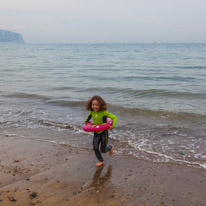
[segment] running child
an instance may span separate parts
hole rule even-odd
[[[92,117],[93,120],[93,125],[102,124],[106,122],[106,117],[112,118],[113,122],[112,126],[108,126],[110,127],[109,130],[113,129],[116,125],[117,117],[107,111],[107,105],[106,103],[101,96],[93,96],[92,98],[88,100],[85,107],[86,107],[86,109],[90,111],[85,121],[85,123],[89,122]],[[110,143],[110,145],[108,145],[108,130],[104,130],[102,131],[94,132],[93,143],[93,147],[96,156],[99,161],[96,165],[96,166],[100,166],[104,164],[104,160],[102,157],[101,153],[104,153],[109,152],[110,155],[114,154],[113,153],[113,147]],[[101,147],[101,151],[100,153],[100,149]]]

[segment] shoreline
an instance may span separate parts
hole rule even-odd
[[[143,206],[164,205],[171,206],[178,205],[183,206],[187,205],[196,206],[206,205],[206,199],[205,195],[206,187],[206,171],[203,169],[196,168],[170,163],[155,163],[139,160],[133,157],[115,154],[111,156],[104,154],[105,162],[104,166],[98,168],[94,165],[97,161],[92,150],[88,149],[73,148],[65,145],[61,145],[24,138],[18,136],[8,136],[0,133],[0,205],[7,206],[11,204],[19,206],[26,205],[43,205],[47,206],[58,205],[64,206],[73,205],[120,205]]]

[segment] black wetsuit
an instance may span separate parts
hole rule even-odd
[[[101,154],[102,153],[100,152],[105,153],[110,150],[107,145],[108,143],[108,132],[109,131],[105,130],[100,134],[99,134],[95,132],[94,131],[93,144],[93,148],[95,152],[95,154],[97,158],[100,162],[103,162],[104,161]],[[101,150],[101,152],[99,151]],[[99,149],[100,147],[100,150]]]

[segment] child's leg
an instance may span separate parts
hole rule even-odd
[[[106,130],[100,134],[102,138],[101,145],[101,152],[104,153],[108,152],[109,150],[109,154],[112,155],[113,153],[113,146],[112,145],[108,145],[108,131]]]
[[[95,132],[94,134],[93,141],[93,148],[95,152],[95,154],[97,158],[100,162],[103,162],[104,161],[101,154],[99,150],[99,145],[101,141],[101,136]]]
[[[106,130],[100,134],[102,138],[101,145],[101,152],[104,153],[105,153],[109,151],[108,145],[107,147],[108,141],[108,131]]]

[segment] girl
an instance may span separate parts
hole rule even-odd
[[[107,109],[107,105],[105,101],[99,96],[94,96],[86,102],[86,109],[90,111],[85,121],[85,123],[89,122],[92,117],[93,119],[93,125],[102,124],[106,122],[106,117],[108,117],[112,119],[113,120],[113,124],[114,125],[110,126],[109,130],[113,129],[116,125],[117,117],[114,115],[105,110]],[[96,156],[99,161],[96,165],[96,166],[100,166],[104,164],[104,161],[101,154],[102,151],[102,153],[110,152],[109,153],[111,156],[113,153],[113,146],[111,145],[107,145],[108,143],[108,130],[102,130],[104,131],[94,132],[93,143],[93,147]],[[100,153],[99,147],[101,143],[101,151]]]

